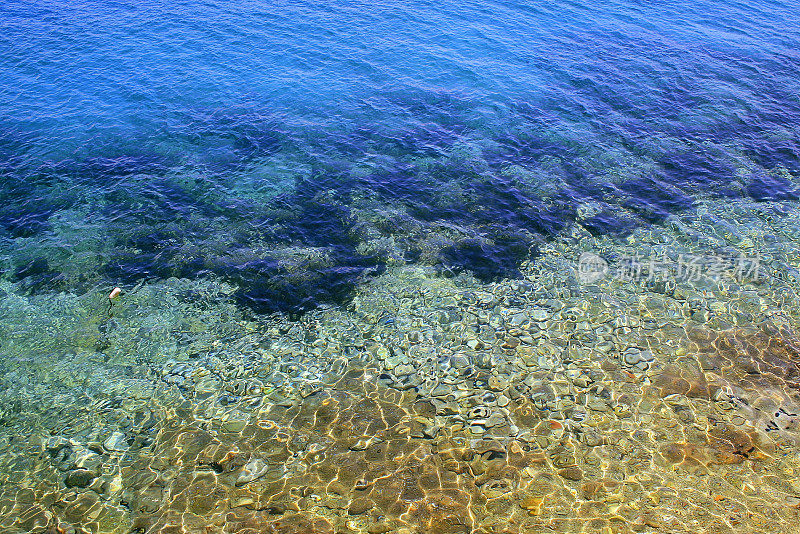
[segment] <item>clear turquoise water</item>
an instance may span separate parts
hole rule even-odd
[[[674,1],[422,2],[32,2],[0,2],[0,533],[173,533],[422,532],[436,534],[507,532],[796,532],[800,489],[798,294],[800,289],[800,4],[786,2]],[[748,275],[733,269],[744,256],[757,265]],[[581,279],[581,268],[600,266],[599,279]],[[106,296],[117,286],[123,295],[111,304]]]
[[[346,301],[356,283],[394,261],[434,265],[445,274],[467,270],[485,281],[517,276],[520,262],[537,253],[540,243],[578,223],[596,235],[625,236],[638,226],[660,223],[702,197],[750,197],[763,201],[797,198],[791,179],[800,169],[800,6],[787,2],[672,2],[649,6],[631,2],[422,2],[388,3],[92,2],[68,3],[11,1],[0,7],[0,242],[5,277],[25,291],[78,291],[168,277],[220,277],[238,285],[237,302],[256,311],[301,312],[322,303]],[[593,216],[579,219],[577,209],[588,201],[600,204]]]

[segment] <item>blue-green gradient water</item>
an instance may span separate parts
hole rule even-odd
[[[358,282],[395,262],[431,265],[445,274],[467,271],[484,281],[516,276],[521,262],[536,255],[540,244],[577,223],[595,234],[623,238],[640,225],[660,224],[672,213],[690,209],[699,198],[749,197],[766,202],[798,198],[792,181],[800,170],[800,5],[791,2],[710,0],[657,2],[611,1],[264,2],[213,0],[202,2],[60,2],[11,0],[0,4],[0,253],[3,277],[23,292],[84,291],[171,277],[217,277],[235,284],[238,303],[257,312],[301,312],[322,304],[344,302]]]

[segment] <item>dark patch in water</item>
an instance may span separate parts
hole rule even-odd
[[[610,135],[625,136],[626,148],[639,157],[655,159],[662,171],[654,176],[632,178],[614,186],[598,163],[601,149],[573,138],[556,124],[566,113],[578,117],[586,111],[549,100],[544,108],[520,103],[511,107],[521,120],[487,143],[475,155],[454,155],[452,145],[479,132],[469,119],[475,104],[464,96],[424,93],[398,96],[389,103],[407,115],[406,127],[378,124],[316,132],[294,131],[274,117],[234,112],[197,114],[170,135],[195,145],[196,160],[188,162],[198,173],[180,172],[180,163],[146,152],[98,157],[43,167],[17,179],[18,188],[3,185],[16,201],[0,211],[0,228],[11,237],[28,237],[46,229],[50,215],[77,202],[101,207],[94,213],[107,224],[108,235],[119,236],[102,272],[114,284],[133,284],[142,278],[197,277],[212,273],[237,285],[236,301],[258,312],[301,313],[323,303],[346,303],[361,279],[384,268],[385,253],[434,265],[444,273],[470,272],[482,282],[520,276],[520,264],[536,252],[536,245],[575,224],[578,206],[588,201],[599,201],[606,210],[579,223],[594,235],[626,236],[640,223],[662,223],[670,214],[691,208],[693,191],[719,195],[737,195],[734,170],[725,153],[703,145],[652,154],[647,143],[636,141],[645,123],[636,120],[611,130]],[[267,201],[235,197],[237,171],[256,159],[279,154],[303,169],[292,191]],[[797,193],[786,179],[756,175],[745,192],[757,200],[797,199]],[[59,275],[42,260],[13,273],[33,290],[60,283]],[[547,184],[527,183],[507,176],[510,164],[550,177]],[[599,89],[576,79],[576,87],[619,115],[622,109],[606,101]],[[777,146],[776,158],[789,158],[794,140]],[[93,196],[59,195],[70,187]],[[380,248],[383,241],[391,241],[392,250]],[[35,197],[43,202],[24,204]]]
[[[56,291],[64,288],[64,278],[62,274],[52,269],[46,259],[41,257],[37,257],[17,267],[14,271],[11,278],[11,282],[20,282],[20,287],[24,292],[35,293],[42,291]]]
[[[73,187],[80,184],[87,191],[97,190],[117,183],[123,178],[128,178],[136,176],[151,177],[164,175],[177,165],[177,161],[155,154],[151,154],[144,151],[140,154],[121,154],[98,156],[82,159],[68,159],[56,162],[48,162],[34,169],[29,169],[26,173],[26,181],[39,187],[50,187],[58,183]]]
[[[794,200],[798,199],[798,191],[790,181],[783,177],[760,173],[753,176],[746,188],[747,195],[758,201],[771,201]]]
[[[49,217],[60,210],[69,209],[85,201],[87,195],[91,196],[93,191],[101,191],[122,182],[121,189],[131,189],[130,177],[141,175],[149,179],[168,170],[168,161],[158,156],[139,156],[98,157],[81,160],[67,160],[54,163],[50,162],[34,168],[22,167],[10,175],[2,177],[0,193],[6,202],[0,209],[0,228],[13,238],[34,236],[51,228],[48,222]],[[111,195],[110,206],[99,214],[106,215],[116,209],[131,209],[131,205],[117,205]]]
[[[142,197],[151,202],[154,208],[158,211],[158,215],[161,220],[171,220],[175,217],[188,217],[195,213],[199,213],[207,217],[212,217],[217,214],[213,206],[202,199],[202,190],[196,191],[186,188],[168,179],[160,179],[149,183],[142,193]]]
[[[579,154],[576,146],[570,146],[556,139],[538,134],[533,130],[522,133],[508,134],[496,138],[498,146],[492,149],[487,149],[484,153],[484,157],[488,164],[494,168],[499,169],[510,164],[527,165],[535,165],[544,157],[553,158],[569,166],[569,162],[577,158]]]
[[[343,247],[349,249],[355,246],[356,242],[351,235],[352,223],[348,207],[345,203],[349,200],[347,190],[343,189],[336,190],[333,196],[325,185],[331,185],[329,177],[317,179],[305,179],[297,182],[293,193],[279,197],[275,202],[290,208],[290,219],[272,231],[271,238],[287,244],[298,243],[313,247]]]
[[[794,172],[800,171],[800,140],[796,134],[792,134],[791,138],[775,138],[775,136],[768,136],[763,140],[759,138],[744,142],[744,152],[754,161],[765,169],[771,169],[782,166]]]
[[[196,112],[185,118],[185,124],[176,132],[177,136],[184,139],[196,147],[194,151],[200,155],[200,164],[210,171],[224,173],[237,170],[255,159],[273,155],[285,151],[294,149],[295,142],[291,134],[276,117],[262,113],[228,111],[222,112],[212,111],[207,113]]]
[[[160,176],[165,174],[174,166],[176,162],[155,154],[147,154],[135,155],[125,154],[113,157],[99,157],[76,163],[68,173],[80,181],[92,181],[102,179],[127,177],[139,175],[148,176]]]
[[[279,312],[294,315],[310,310],[324,303],[341,304],[347,303],[357,283],[367,274],[376,274],[383,271],[383,264],[375,259],[361,256],[335,256],[319,262],[306,260],[294,263],[285,262],[278,258],[262,259],[240,264],[234,264],[218,269],[220,275],[239,286],[239,290],[235,294],[236,301],[259,313]]]
[[[122,252],[117,254],[114,259],[105,264],[103,269],[110,282],[116,284],[133,285],[143,279],[166,279],[171,277],[186,278],[193,278],[209,272],[205,267],[205,259],[201,256],[178,257],[176,246],[159,252],[129,253]]]
[[[568,186],[558,192],[558,198],[565,203],[576,203],[582,200],[589,199],[601,201],[606,197],[616,193],[616,189],[612,184],[600,181],[586,174],[576,172],[568,181]]]
[[[636,225],[634,220],[624,217],[619,217],[608,211],[606,211],[581,221],[581,225],[585,227],[593,236],[610,235],[617,237],[626,237],[632,233]]]
[[[144,225],[157,228],[168,223],[186,229],[194,219],[200,217],[210,221],[221,214],[214,198],[207,198],[205,184],[183,184],[161,177],[154,177],[139,183],[123,181],[107,189],[105,196],[105,206],[101,212],[102,216],[116,224],[124,223],[135,226]],[[127,236],[127,231],[122,234]]]
[[[257,214],[249,231],[241,229],[241,221],[217,217],[212,228],[201,228],[202,221],[208,221],[209,213],[196,204],[191,196],[161,194],[147,196],[175,222],[152,227],[140,222],[153,216],[150,211],[123,218],[136,225],[131,228],[120,222],[123,238],[118,245],[129,251],[117,253],[104,267],[104,273],[112,283],[135,284],[138,280],[177,277],[193,278],[212,273],[238,285],[235,297],[238,302],[260,313],[277,312],[297,315],[324,303],[342,304],[347,302],[354,287],[364,276],[382,270],[384,265],[379,258],[358,254],[355,249],[359,242],[347,206],[340,202],[347,195],[329,194],[328,179],[299,181],[294,192],[277,198],[268,207],[249,206],[249,214]],[[182,217],[196,212],[202,215],[196,223]],[[256,254],[253,247],[265,247],[275,252]],[[126,203],[134,203],[137,196],[123,198]]]
[[[120,241],[120,244],[125,244],[135,248],[144,253],[154,253],[161,251],[170,246],[170,244],[175,244],[174,237],[163,231],[159,230],[154,230],[146,227],[140,232],[134,232],[128,237],[124,241]]]
[[[685,187],[694,188],[701,187],[704,192],[713,193],[715,189],[729,186],[735,175],[735,170],[727,162],[723,160],[721,155],[715,154],[706,149],[698,147],[693,150],[687,150],[669,154],[660,162],[666,177],[666,182],[677,187]]]
[[[367,195],[378,195],[379,205],[402,205],[410,216],[419,223],[427,224],[432,231],[439,231],[443,228],[457,229],[456,234],[443,238],[445,242],[454,242],[434,254],[440,261],[439,267],[445,272],[469,271],[483,281],[519,276],[519,265],[528,255],[539,235],[551,236],[564,229],[574,211],[556,202],[546,202],[530,194],[519,184],[512,180],[494,176],[485,176],[457,165],[449,166],[439,164],[425,172],[412,168],[403,168],[362,178],[359,185]],[[421,251],[411,245],[405,255],[408,260],[419,258]],[[396,225],[390,232],[395,235],[401,228]],[[386,233],[384,226],[377,226],[377,232]]]
[[[394,159],[413,157],[441,157],[459,138],[460,134],[439,124],[426,122],[421,124],[413,124],[401,131],[394,131],[387,129],[380,130],[362,127],[351,133],[344,134],[338,133],[329,134],[330,141],[326,145],[335,149],[339,155],[345,155],[356,160],[366,153],[371,153]]]
[[[619,188],[630,196],[624,201],[623,205],[650,223],[662,223],[670,214],[689,209],[693,203],[692,199],[677,188],[654,178],[640,178],[623,182]]]
[[[40,207],[34,211],[25,212],[17,209],[17,205],[0,210],[0,227],[13,238],[27,237],[31,237],[50,228],[48,220],[55,210],[49,207]]]
[[[528,257],[531,246],[529,240],[522,236],[502,236],[491,241],[476,239],[467,239],[442,251],[444,263],[450,271],[456,273],[464,271],[469,271],[478,279],[485,283],[497,280],[501,278],[515,278],[520,276],[519,267],[520,262]]]

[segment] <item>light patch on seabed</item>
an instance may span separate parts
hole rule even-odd
[[[360,288],[349,306],[317,309],[292,322],[277,316],[251,317],[229,302],[235,287],[212,281],[171,279],[127,289],[109,312],[104,293],[19,296],[8,283],[3,288],[3,368],[0,524],[9,533],[54,528],[104,532],[332,532],[336,531],[529,532],[552,529],[570,532],[792,532],[796,526],[800,489],[797,415],[798,351],[797,279],[776,275],[795,258],[798,242],[769,238],[799,223],[795,210],[770,220],[768,204],[709,202],[704,216],[676,216],[673,224],[638,230],[624,242],[581,234],[579,228],[545,246],[540,257],[523,266],[524,278],[482,285],[467,274],[445,279],[428,268],[398,265]],[[665,247],[689,254],[706,254],[720,246],[743,247],[739,234],[748,236],[742,252],[764,252],[762,280],[724,278],[657,284],[609,276],[581,285],[577,269],[581,252],[591,251],[608,260]]]

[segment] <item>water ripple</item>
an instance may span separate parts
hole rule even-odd
[[[691,209],[697,198],[749,197],[761,202],[796,200],[800,147],[800,60],[800,9],[790,3],[761,0],[756,2],[680,1],[665,5],[640,5],[627,1],[538,3],[424,1],[385,5],[326,2],[231,3],[226,1],[55,4],[49,1],[20,0],[0,5],[0,193],[7,201],[0,209],[0,231],[11,262],[4,276],[27,283],[27,290],[129,282],[146,277],[217,275],[238,284],[240,301],[260,311],[302,311],[319,303],[345,301],[350,287],[392,261],[422,262],[448,274],[467,270],[486,281],[517,274],[519,265],[544,241],[576,224],[596,235],[627,236],[638,227],[662,223],[671,213]],[[92,250],[96,261],[81,265],[80,281],[64,274],[76,270],[79,254],[54,245],[74,238]]]

